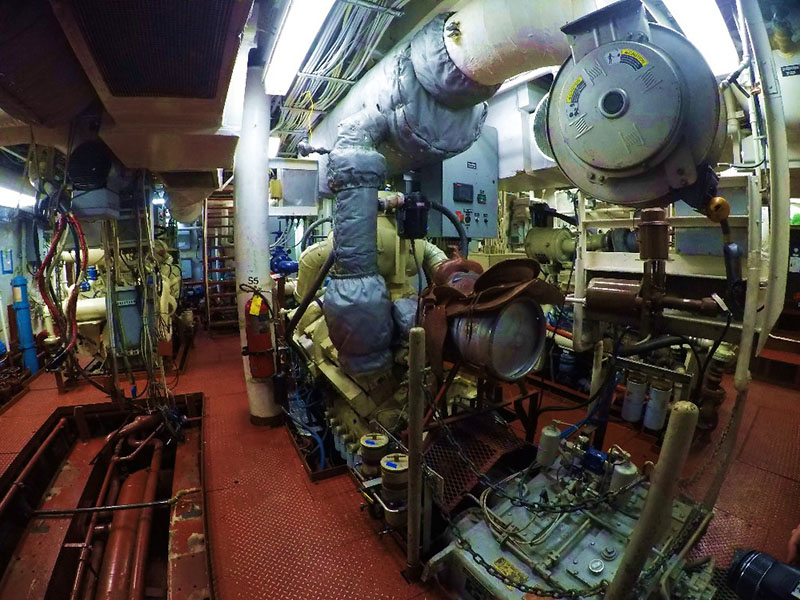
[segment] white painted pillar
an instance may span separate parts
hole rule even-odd
[[[241,131],[235,155],[234,175],[235,205],[235,221],[234,225],[238,316],[241,342],[243,347],[247,344],[245,329],[245,304],[251,295],[238,290],[241,283],[260,286],[272,306],[272,293],[273,283],[270,275],[269,230],[269,172],[268,141],[270,130],[270,97],[266,95],[262,83],[263,65],[248,65]],[[273,381],[256,381],[250,376],[249,358],[243,355],[243,362],[251,422],[258,425],[270,425],[281,421],[281,408],[275,403]]]

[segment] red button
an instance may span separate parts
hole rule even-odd
[[[460,222],[463,222],[464,220],[464,216],[462,212],[460,211],[455,211],[455,214],[458,218]]]

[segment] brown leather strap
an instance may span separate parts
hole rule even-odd
[[[560,304],[564,298],[563,294],[555,287],[539,279],[522,282],[511,287],[501,286],[491,288],[482,293],[469,298],[461,299],[452,299],[447,305],[447,317],[462,315],[471,312],[480,312],[493,310],[498,308],[518,297],[528,297],[541,304]]]

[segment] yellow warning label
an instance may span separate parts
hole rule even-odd
[[[632,49],[625,48],[620,51],[621,55],[627,56],[632,58],[638,62],[642,66],[647,66],[648,62],[641,54]]]
[[[569,89],[566,97],[566,101],[568,104],[573,102],[573,97],[577,88],[583,81],[583,77],[578,77],[572,84]]]
[[[526,582],[528,578],[526,574],[504,557],[499,557],[493,564],[494,567],[504,575],[516,583],[521,584]],[[506,586],[510,589],[515,589],[510,586]]]
[[[262,300],[261,296],[256,295],[252,298],[249,313],[254,316],[259,316],[261,310]]]

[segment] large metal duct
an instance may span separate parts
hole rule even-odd
[[[0,75],[0,110],[28,125],[38,125],[54,127],[66,124],[96,101],[97,97],[58,23],[47,0],[5,1],[0,2],[0,55],[2,59],[2,71]],[[24,127],[25,141],[30,140],[30,129]]]
[[[487,111],[484,101],[494,94],[503,79],[482,83],[465,74],[451,58],[447,43],[467,43],[473,39],[473,29],[454,35],[453,24],[463,13],[470,21],[488,10],[489,2],[477,0],[458,13],[438,15],[419,31],[409,43],[403,44],[369,74],[365,83],[352,91],[359,100],[344,100],[356,110],[342,120],[328,159],[328,186],[337,196],[334,218],[334,249],[336,261],[325,297],[324,312],[331,338],[338,351],[342,367],[351,374],[365,374],[389,368],[392,362],[389,348],[392,336],[391,303],[385,282],[377,270],[376,241],[377,195],[386,178],[386,158],[405,169],[412,169],[457,155],[467,149],[479,136]],[[493,23],[488,36],[501,36],[507,41],[506,57],[514,46],[524,59],[518,62],[518,72],[552,63],[570,52],[566,37],[558,44],[551,32],[578,15],[572,5],[586,7],[587,1],[543,3],[540,10],[516,10],[515,14],[525,15],[526,25],[521,27]],[[463,56],[484,51],[475,46],[464,49]],[[524,3],[508,1],[509,6]]]

